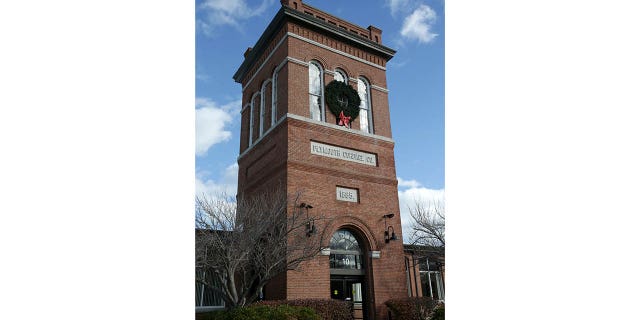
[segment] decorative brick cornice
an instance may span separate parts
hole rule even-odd
[[[345,44],[348,55],[350,49],[357,54],[351,56],[363,61],[377,65],[383,68],[387,61],[391,59],[395,53],[394,50],[358,35],[344,30],[312,16],[290,8],[284,5],[278,12],[257,42],[249,52],[241,65],[232,78],[237,82],[242,83],[247,76],[253,77],[272,53],[281,43],[286,36],[282,34],[286,29],[282,27],[283,23],[288,20],[299,22],[312,28],[321,30],[332,35],[332,38]],[[298,32],[286,31],[289,36]],[[356,57],[359,53],[363,57]],[[380,59],[374,63],[372,60]],[[303,36],[300,37],[313,41]],[[332,47],[323,45],[328,48]],[[342,51],[332,48],[333,50]]]
[[[337,38],[342,38],[350,42],[352,42],[371,50],[388,60],[392,58],[396,51],[392,49],[356,34],[342,29],[338,27],[307,14],[286,7],[282,7],[285,9],[285,13],[296,20],[304,22],[332,34]],[[362,31],[367,30],[360,27],[356,27]],[[353,24],[349,24],[354,26]]]
[[[373,55],[369,55],[364,51],[348,45],[342,45],[342,50],[336,49],[329,46],[316,41],[310,39],[306,37],[292,32],[288,32],[287,35],[292,37],[306,42],[323,48],[333,52],[350,58],[377,68],[383,70],[387,70],[384,66],[384,60]],[[372,62],[357,56],[356,55],[366,56],[367,59],[372,60],[378,62],[376,63]],[[325,36],[319,34],[318,38],[320,41],[324,41]],[[335,44],[338,42],[334,42],[334,46],[339,46]]]

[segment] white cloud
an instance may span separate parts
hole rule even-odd
[[[195,188],[196,192],[196,196],[204,196],[210,198],[210,199],[217,198],[224,194],[231,197],[235,196],[237,189],[238,165],[239,164],[235,163],[225,168],[225,169],[220,180],[216,181],[216,180],[206,178],[204,172],[196,172],[196,184]]]
[[[229,25],[240,29],[240,25],[241,21],[246,20],[252,17],[260,15],[270,6],[274,5],[275,0],[263,0],[259,6],[255,7],[249,7],[245,0],[206,0],[199,6],[203,11],[204,19],[198,19],[197,23],[198,25],[206,35],[211,35],[217,26]]]
[[[196,196],[206,200],[219,201],[223,201],[231,205],[235,205],[235,196],[237,192],[238,163],[234,163],[234,164],[227,166],[224,170],[220,179],[216,181],[207,177],[207,173],[201,171],[196,173],[195,188]],[[203,218],[207,218],[206,214]]]
[[[408,16],[404,19],[401,34],[404,38],[417,41],[423,43],[429,43],[438,36],[431,30],[437,18],[435,11],[428,6],[423,4],[421,4]]]
[[[401,68],[407,65],[408,61],[404,60],[406,61],[390,61],[387,63],[387,67],[390,68]],[[400,47],[400,45],[397,46]]]
[[[218,106],[214,101],[204,98],[196,98],[196,155],[199,156],[205,155],[211,146],[221,142],[227,141],[231,138],[231,134],[227,126],[232,123],[233,119],[239,112],[241,101],[237,100],[222,106]]]
[[[399,187],[401,187],[400,182],[401,181],[405,182],[402,187],[408,187],[408,189],[398,191],[398,195],[402,222],[403,238],[404,242],[409,241],[412,232],[411,227],[412,223],[412,219],[408,208],[418,202],[424,203],[426,204],[439,202],[444,203],[444,189],[431,189],[422,187],[420,183],[415,180],[404,180],[398,177],[399,183]]]
[[[417,188],[421,186],[421,185],[418,181],[414,180],[405,180],[399,177],[398,178],[398,186],[399,188],[402,187]]]
[[[400,11],[404,11],[410,8],[411,1],[409,0],[386,0],[386,5],[390,7],[392,16],[394,16]]]
[[[201,81],[205,81],[209,80],[210,77],[208,75],[199,73],[196,72],[196,79]]]

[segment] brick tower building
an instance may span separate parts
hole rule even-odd
[[[372,25],[365,29],[305,4],[300,0],[281,0],[282,6],[254,46],[246,51],[244,61],[234,75],[234,80],[242,85],[242,100],[238,196],[267,191],[276,184],[285,184],[288,193],[303,192],[303,201],[313,206],[313,211],[327,218],[322,231],[329,235],[324,252],[313,260],[303,263],[299,271],[289,271],[272,281],[265,289],[266,299],[330,298],[354,301],[356,317],[367,319],[387,319],[387,310],[383,302],[391,298],[406,297],[408,293],[404,259],[392,137],[391,133],[385,65],[396,52],[382,44],[381,31]],[[345,82],[356,90],[361,100],[359,116],[347,127],[342,124],[326,105],[325,86],[333,80]]]

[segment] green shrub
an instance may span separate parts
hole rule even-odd
[[[442,308],[442,319],[444,319],[444,306],[441,302],[435,301],[431,298],[427,297],[408,297],[410,298],[392,299],[384,302],[391,311],[394,319],[413,320],[435,320],[434,316],[435,316],[434,312],[436,308]]]
[[[271,305],[269,306],[285,305],[301,307],[307,307],[313,309],[323,320],[349,320],[353,319],[352,304],[344,301],[332,299],[297,299],[295,300],[282,300],[262,301],[255,304],[258,305]]]
[[[195,320],[212,320],[221,319],[221,314],[225,312],[226,311],[219,311],[199,312],[198,311],[195,315]]]
[[[445,310],[443,305],[442,307],[438,307],[434,309],[432,317],[431,316],[430,320],[445,320]]]
[[[276,320],[321,320],[322,318],[315,313],[313,309],[304,307],[296,307],[285,305],[272,306],[262,305],[250,305],[252,306],[237,308],[232,310],[211,312],[204,315],[201,319],[212,320],[261,320],[265,319]]]

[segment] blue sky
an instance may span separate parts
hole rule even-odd
[[[415,199],[443,198],[444,184],[444,0],[417,1],[399,0],[351,1],[332,1],[306,0],[305,3],[364,27],[373,25],[383,30],[382,36],[383,44],[398,51],[387,66],[387,77],[393,137],[395,141],[395,156],[403,225],[406,231],[409,221],[406,206]],[[196,7],[196,193],[214,195],[224,190],[233,195],[236,191],[237,169],[236,159],[238,155],[240,123],[239,118],[241,86],[233,81],[232,76],[243,61],[243,52],[254,44],[280,7],[278,0],[198,0]]]

